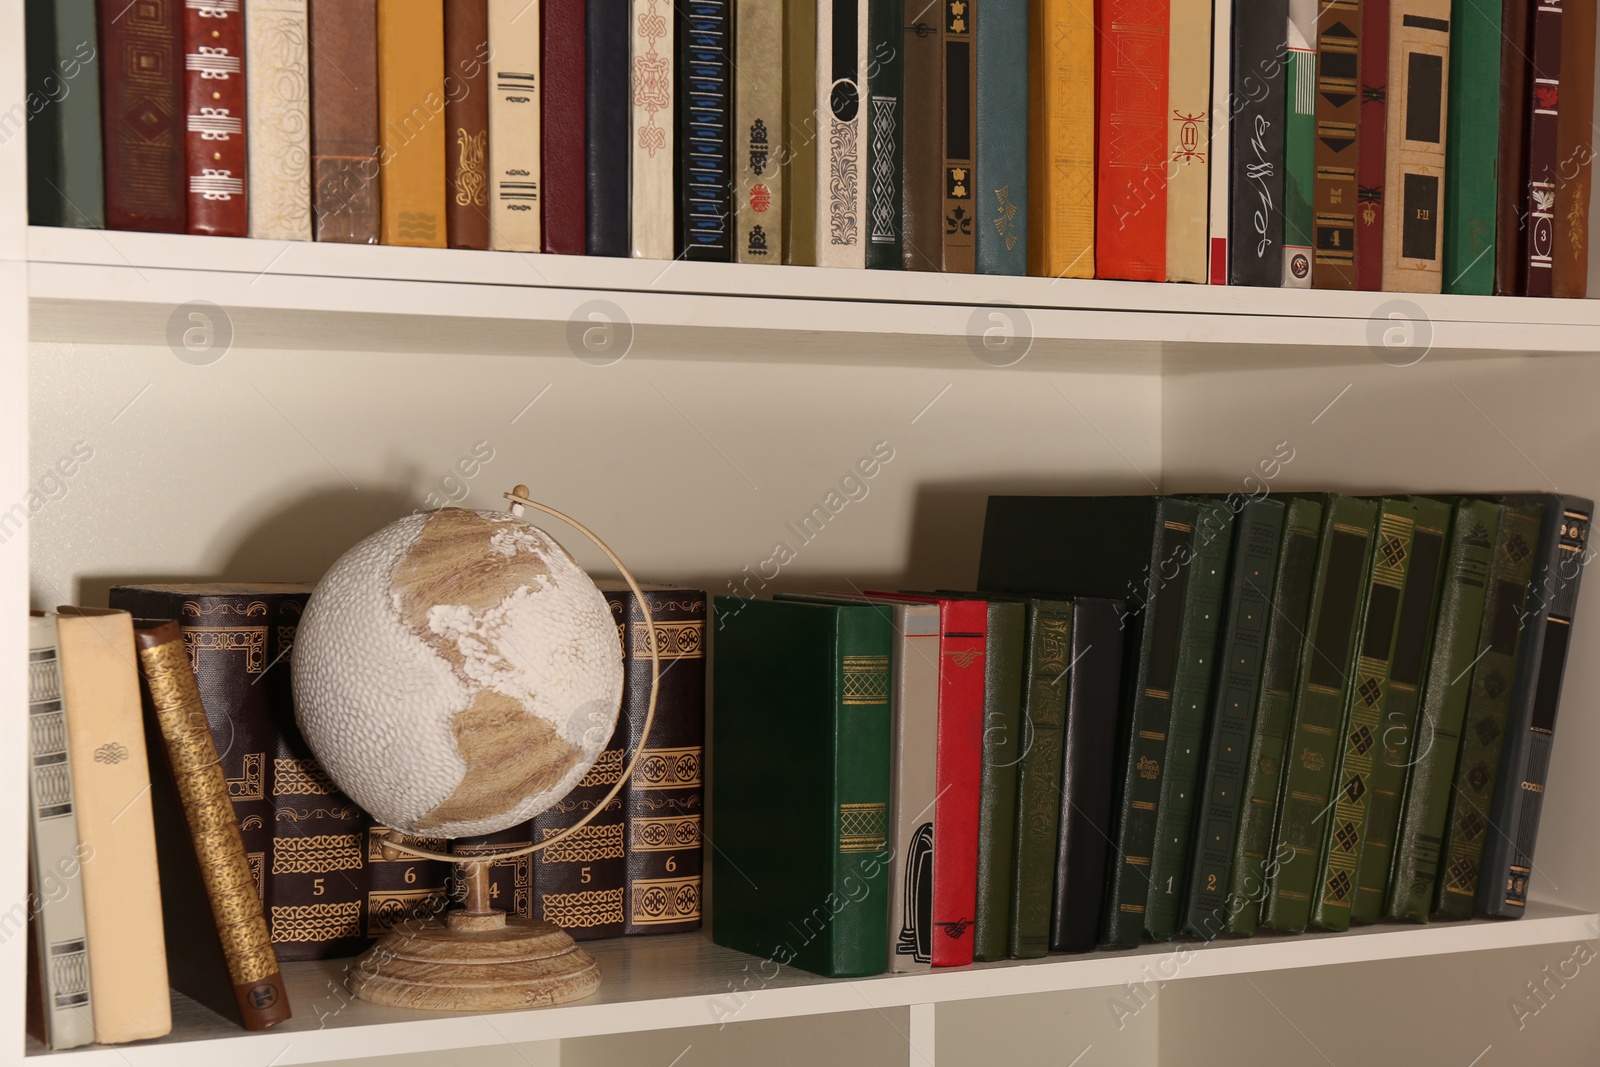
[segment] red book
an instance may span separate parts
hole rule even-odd
[[[1357,205],[1354,244],[1357,290],[1376,291],[1382,290],[1384,213],[1383,197],[1387,149],[1386,101],[1389,54],[1389,0],[1364,0],[1361,35],[1358,46],[1361,96],[1357,156]]]
[[[979,803],[988,604],[982,600],[947,599],[913,594],[867,591],[866,596],[938,605],[940,614],[940,653],[936,767],[936,839],[934,843],[931,964],[936,967],[969,965],[973,962],[977,880]]]
[[[130,4],[123,0],[98,0],[100,47],[106,226],[111,229],[182,233],[186,225],[185,162],[184,158],[182,0],[145,0]]]
[[[586,0],[545,0],[541,6],[543,63],[542,128],[543,217],[542,222],[543,252],[585,255],[587,238],[586,190],[587,176],[586,99]]]
[[[1099,24],[1096,150],[1097,166],[1095,260],[1097,278],[1164,281],[1166,277],[1166,173],[1168,138],[1169,0],[1101,0]],[[1194,48],[1209,48],[1209,41],[1196,41]]]
[[[210,0],[204,5],[187,5],[183,12],[186,186],[188,233],[246,237],[248,222],[246,183],[247,145],[244,120],[246,103],[243,15],[240,0]]]

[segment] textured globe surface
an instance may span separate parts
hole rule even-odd
[[[341,789],[382,823],[405,833],[446,838],[487,834],[518,824],[554,805],[577,783],[607,744],[616,721],[623,680],[618,634],[606,601],[585,572],[543,531],[508,513],[448,508],[401,518],[345,552],[317,585],[296,634],[291,670],[298,723],[313,752]]]

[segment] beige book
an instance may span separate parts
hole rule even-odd
[[[1445,165],[1446,104],[1449,84],[1450,0],[1394,0],[1390,10],[1390,52],[1387,95],[1387,147],[1385,159],[1383,262],[1382,281],[1383,291],[1437,293],[1442,289],[1443,192]]]
[[[632,52],[632,111],[631,180],[632,253],[633,257],[672,260],[675,254],[674,207],[674,84],[675,80],[674,39],[675,14],[671,0],[632,0],[633,21]]]
[[[937,604],[893,604],[895,633],[891,701],[891,844],[889,916],[889,971],[895,973],[923,971],[931,968],[933,853],[935,837],[935,818],[940,622]]]
[[[160,1037],[171,1030],[171,1019],[150,788],[132,622],[128,612],[62,606],[56,619],[68,748],[82,861],[81,875],[89,958],[89,977],[96,1039],[104,1044]]]
[[[541,126],[540,9],[538,0],[488,0],[489,104],[490,249],[508,251],[535,252],[541,251]]]
[[[787,207],[782,160],[786,152],[783,70],[784,32],[784,0],[738,0],[735,13],[733,160],[736,179],[734,198],[736,213],[733,250],[735,262],[779,264],[784,261],[785,214]]]
[[[248,172],[248,235],[253,238],[309,241],[312,237],[310,143],[309,39],[306,0],[251,0],[245,6]]]
[[[856,20],[856,34],[835,33],[836,4],[822,2],[817,7],[816,91],[818,122],[816,173],[816,261],[818,266],[866,268],[866,244],[862,226],[866,211],[866,129],[865,125],[867,82],[868,0],[858,0],[838,7],[838,15]],[[853,41],[853,54],[840,54]]]
[[[1210,114],[1211,84],[1211,0],[1172,0],[1170,8],[1169,51],[1166,258],[1166,280],[1199,283],[1206,282],[1209,185],[1211,155]]]
[[[785,102],[784,156],[781,163],[786,200],[784,262],[795,265],[815,265],[816,243],[816,159],[817,111],[815,66],[817,45],[816,0],[784,0],[786,31],[782,58]]]

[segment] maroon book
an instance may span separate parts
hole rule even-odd
[[[182,233],[186,226],[186,194],[184,182],[183,55],[181,0],[98,0],[99,28],[102,60],[101,83],[104,144],[106,226],[111,229]]]
[[[1498,174],[1494,295],[1521,295],[1522,266],[1525,244],[1524,208],[1527,172],[1527,120],[1530,96],[1529,30],[1531,0],[1504,0],[1502,16],[1501,93],[1499,116]]]
[[[1554,229],[1561,195],[1557,178],[1557,136],[1562,43],[1562,0],[1539,0],[1532,13],[1527,138],[1528,150],[1526,184],[1523,201],[1526,220],[1521,268],[1523,295],[1546,297],[1553,296]]]
[[[580,255],[586,253],[587,211],[586,201],[587,161],[585,60],[586,52],[586,0],[546,0],[541,7],[544,87],[542,93],[543,252]]]
[[[247,143],[244,118],[246,106],[244,28],[240,0],[212,0],[203,6],[186,5],[183,12],[186,183],[187,189],[187,227],[188,233],[247,237]]]
[[[1360,90],[1361,94],[1357,167],[1358,205],[1356,215],[1354,248],[1357,290],[1377,291],[1382,290],[1384,213],[1383,195],[1387,149],[1386,101],[1389,54],[1390,0],[1365,0],[1359,46]]]
[[[488,250],[489,242],[487,158],[488,148],[488,64],[487,0],[451,0],[445,5],[446,137],[447,193],[446,201],[447,241],[448,247]]]

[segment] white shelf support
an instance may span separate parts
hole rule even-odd
[[[909,1067],[936,1067],[936,1005],[932,1003],[918,1003],[909,1006],[909,1026],[908,1059]]]

